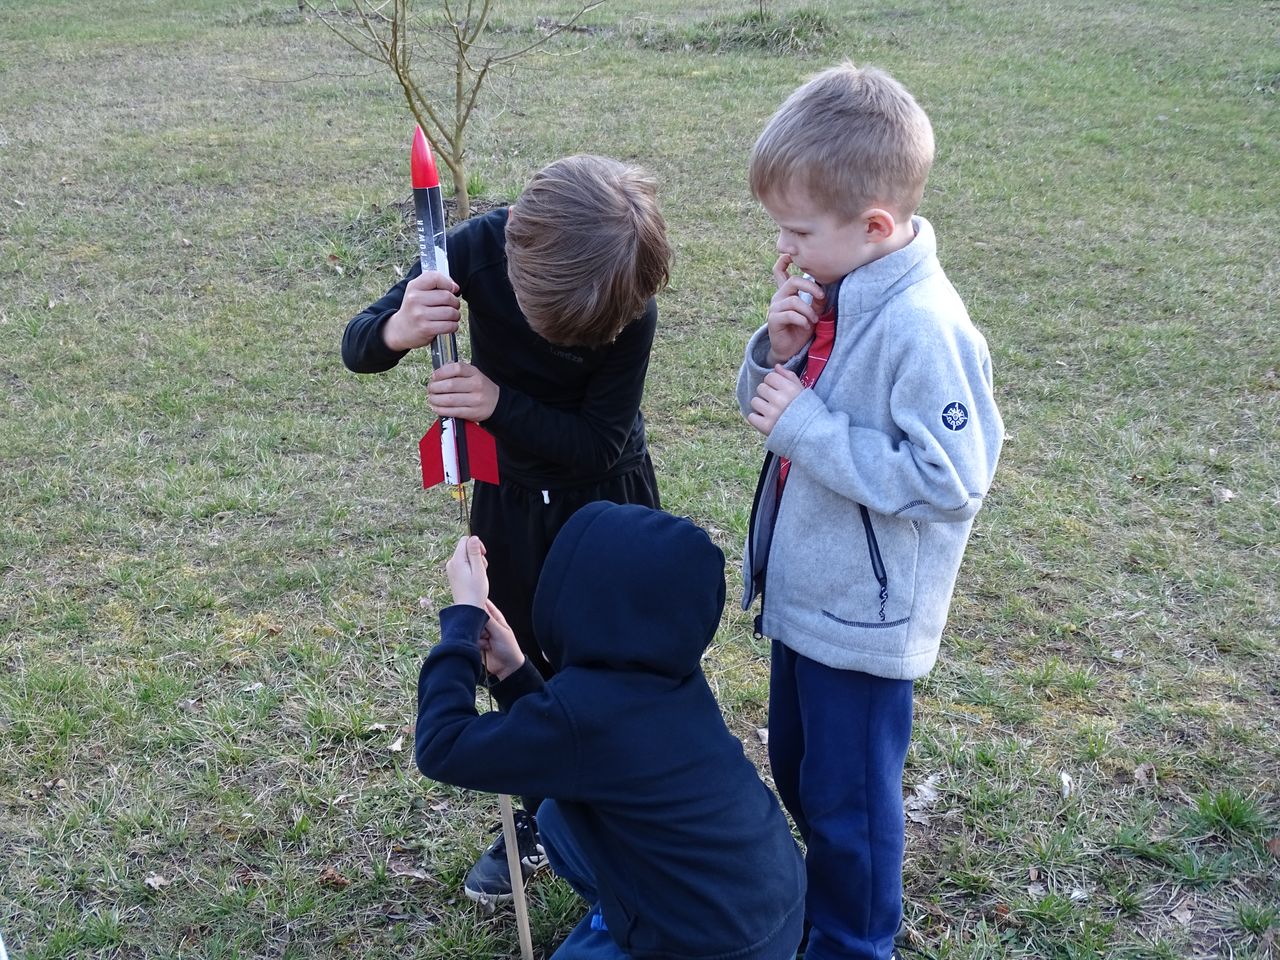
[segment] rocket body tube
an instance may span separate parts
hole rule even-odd
[[[440,417],[419,443],[424,489],[443,482],[456,486],[473,478],[497,484],[496,445],[492,436],[475,424],[450,417]],[[411,174],[420,263],[423,272],[433,271],[449,276],[443,199],[434,157],[420,126],[415,131],[411,154]],[[435,336],[431,346],[433,370],[458,360],[456,334]]]

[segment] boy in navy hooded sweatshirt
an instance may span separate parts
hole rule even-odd
[[[446,568],[456,603],[441,611],[441,640],[425,660],[419,677],[415,759],[427,777],[471,789],[546,797],[538,816],[550,864],[592,905],[588,914],[554,954],[555,960],[790,960],[801,937],[805,880],[802,858],[778,804],[727,727],[700,667],[700,657],[717,629],[725,595],[723,554],[696,524],[647,507],[596,502],[577,510],[555,539],[538,583],[532,614],[536,639],[557,670],[548,681],[526,660],[500,612],[490,603],[483,545],[475,536],[461,540]],[[492,691],[502,711],[478,714],[473,703],[487,667],[497,681]]]

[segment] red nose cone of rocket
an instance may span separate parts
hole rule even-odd
[[[439,186],[439,179],[433,153],[420,127],[416,127],[411,152],[411,169],[412,187],[417,190]]]

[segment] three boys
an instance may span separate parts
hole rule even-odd
[[[757,631],[772,638],[769,756],[777,789],[806,847],[808,960],[890,957],[901,914],[904,831],[901,782],[911,730],[913,681],[933,667],[969,529],[993,478],[1004,432],[993,395],[990,353],[938,263],[932,226],[915,214],[934,155],[930,121],[905,88],[880,71],[843,64],[813,77],[780,106],[752,150],[750,189],[779,226],[776,288],[765,324],[750,339],[738,378],[738,400],[746,420],[768,439],[746,548],[744,609],[762,595]],[[614,826],[603,839],[589,813],[563,819],[553,807],[562,844],[572,852],[587,843],[586,857],[563,856],[560,871],[580,879],[583,862],[594,871],[635,839]],[[430,776],[459,777],[452,745],[444,759],[433,759],[445,728],[482,722],[471,715],[440,718],[426,693],[434,688],[425,665],[420,690],[419,763]],[[590,564],[574,571],[639,622],[654,599],[642,581],[608,594]],[[484,617],[449,641],[453,653],[497,642],[483,637]],[[656,780],[634,782],[639,804],[670,805]],[[630,931],[635,918],[616,904],[602,914],[602,927]],[[452,678],[458,690],[474,684],[475,657]],[[496,407],[483,403],[446,412],[492,416]],[[612,553],[624,553],[633,542],[618,529]],[[602,539],[592,555],[601,563],[612,554]],[[545,643],[551,623],[538,623],[537,638]],[[592,900],[601,893],[593,883],[579,887]],[[614,946],[641,952],[615,934]],[[495,779],[473,785],[505,790]],[[449,395],[433,386],[433,404]],[[531,789],[563,789],[547,780]]]

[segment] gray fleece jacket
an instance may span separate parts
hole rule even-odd
[[[802,392],[783,413],[765,442],[768,453],[756,493],[744,559],[744,610],[764,592],[758,631],[825,665],[896,679],[914,679],[927,673],[936,661],[956,576],[974,518],[991,484],[1005,431],[993,397],[992,365],[988,348],[937,260],[934,230],[924,218],[914,217],[917,236],[906,247],[852,271],[839,285],[836,335],[830,359],[815,386]],[[738,378],[737,398],[744,417],[760,382],[769,372],[767,326],[751,337]],[[780,503],[776,494],[779,456],[792,460]],[[786,363],[798,372],[808,348]]]

